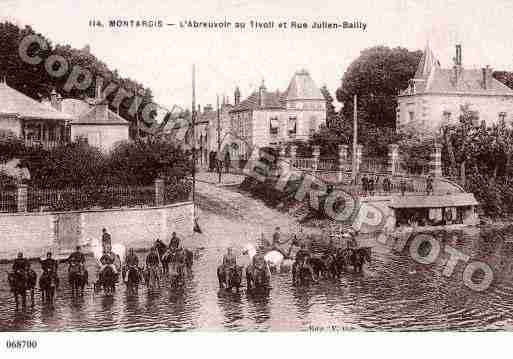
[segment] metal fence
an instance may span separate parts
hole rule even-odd
[[[0,189],[0,212],[5,213],[9,213],[16,212],[17,210],[17,191],[15,190],[9,190],[1,188]]]

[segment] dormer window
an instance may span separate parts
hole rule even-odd
[[[277,135],[279,131],[279,125],[278,118],[276,117],[274,117],[270,119],[270,128],[269,130],[271,135]]]
[[[291,137],[296,135],[297,129],[297,118],[295,117],[290,117],[288,123],[288,132]]]

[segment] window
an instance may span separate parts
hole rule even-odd
[[[415,114],[414,111],[410,111],[409,114],[409,120],[410,122],[414,122],[415,118]]]
[[[316,123],[317,121],[315,116],[311,116],[309,120],[309,135],[311,138],[314,134],[316,130]]]
[[[290,137],[295,136],[295,135],[297,131],[297,118],[295,117],[291,117],[289,118],[288,127],[288,132]]]
[[[270,120],[270,134],[273,135],[277,135],[279,131],[279,125],[278,118],[276,117],[272,117]]]

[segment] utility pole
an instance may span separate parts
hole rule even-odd
[[[220,150],[221,146],[220,135],[220,114],[219,99],[219,95],[217,95],[217,148],[216,165],[218,172],[218,181],[220,184],[222,180],[221,178],[222,174],[221,173],[221,169],[219,164]]]
[[[195,128],[196,107],[195,94],[195,66],[193,63],[192,70],[192,102],[191,121],[192,131],[191,129],[192,139],[192,160],[193,164],[192,171],[192,195],[193,203],[195,203],[195,186],[196,164],[196,151]]]
[[[353,142],[352,175],[352,179],[354,183],[355,184],[356,184],[357,176],[357,162],[356,164],[357,157],[356,159],[357,145],[358,141],[357,140],[358,133],[357,128],[357,96],[355,93],[354,97],[353,114]]]

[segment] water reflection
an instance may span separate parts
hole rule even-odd
[[[488,230],[481,232],[446,235],[444,245],[451,245],[475,260],[483,261],[494,267],[494,282],[489,290],[479,293],[470,290],[463,284],[462,277],[465,265],[458,265],[450,276],[443,275],[444,259],[427,266],[413,262],[408,255],[408,246],[401,252],[376,249],[372,255],[372,263],[366,266],[363,274],[344,273],[339,280],[328,280],[306,286],[292,286],[290,273],[274,275],[271,282],[272,290],[234,293],[219,291],[215,271],[223,248],[210,245],[197,253],[192,275],[183,287],[173,289],[166,281],[160,289],[150,291],[144,286],[140,287],[137,294],[129,294],[123,284],[119,284],[113,296],[105,296],[103,292],[92,294],[92,284],[87,288],[84,297],[72,298],[67,281],[63,280],[67,274],[64,265],[60,272],[61,282],[54,309],[42,305],[38,292],[34,309],[14,311],[14,301],[10,292],[4,285],[0,286],[0,329],[5,330],[185,330],[194,329],[225,330],[303,330],[312,325],[334,325],[346,328],[377,330],[442,330],[513,329],[513,242],[513,232],[504,233]],[[88,268],[95,274],[92,258],[87,258]],[[8,270],[8,265],[0,265],[0,272]]]

